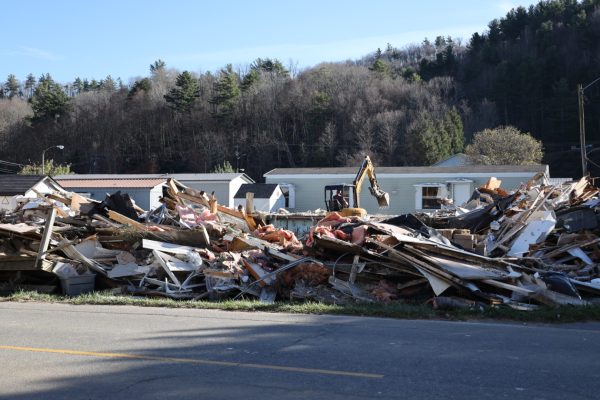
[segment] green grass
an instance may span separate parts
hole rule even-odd
[[[187,309],[215,309],[229,311],[246,311],[279,312],[305,314],[324,314],[379,317],[403,319],[485,320],[557,323],[593,321],[600,321],[600,305],[583,307],[563,306],[554,308],[545,307],[532,311],[518,311],[503,307],[497,308],[489,308],[483,311],[475,310],[435,310],[426,305],[413,305],[397,303],[388,305],[378,304],[364,304],[334,305],[315,302],[304,302],[300,303],[286,302],[277,302],[273,304],[267,304],[251,300],[229,300],[217,302],[203,301],[188,301],[159,298],[136,297],[123,295],[116,295],[109,292],[98,292],[72,297],[44,294],[27,291],[20,291],[4,297],[0,297],[0,301],[30,302],[43,302],[79,305],[127,305],[145,307],[161,307]]]

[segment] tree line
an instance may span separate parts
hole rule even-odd
[[[237,169],[244,169],[256,178],[275,167],[332,166],[356,165],[366,154],[370,154],[382,165],[403,165],[428,164],[462,150],[464,146],[462,120],[454,98],[455,88],[452,78],[440,77],[423,83],[398,78],[352,63],[323,64],[294,75],[278,60],[258,59],[243,73],[228,65],[217,73],[198,74],[170,69],[160,60],[150,66],[149,76],[137,80],[129,87],[102,84],[70,94],[47,73],[37,81],[29,98],[15,95],[0,102],[8,121],[2,130],[0,151],[3,158],[12,161],[35,160],[43,149],[56,143],[65,144],[65,150],[55,156],[69,161],[76,172],[132,172],[185,171],[208,172],[227,161]]]

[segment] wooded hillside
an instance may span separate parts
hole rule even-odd
[[[550,162],[554,176],[575,176],[579,173],[578,130],[576,85],[589,83],[600,75],[600,0],[555,0],[513,10],[501,19],[490,22],[488,32],[475,33],[466,44],[446,36],[400,49],[388,45],[358,61],[318,65],[300,72],[274,59],[258,59],[246,68],[234,69],[230,64],[216,73],[198,74],[171,69],[160,59],[150,66],[149,73],[126,84],[109,76],[99,81],[77,78],[69,84],[55,82],[49,73],[39,78],[8,76],[0,91],[0,159],[18,163],[39,162],[42,150],[54,144],[65,144],[65,150],[48,153],[47,157],[72,163],[72,169],[79,173],[210,172],[227,161],[235,168],[243,169],[257,180],[270,168],[285,167],[358,165],[364,154],[370,154],[378,165],[428,165],[463,149],[477,131],[502,125],[512,125],[544,142],[546,162]],[[586,89],[586,124],[588,143],[600,146],[600,83]],[[600,165],[600,152],[590,154],[590,159]]]

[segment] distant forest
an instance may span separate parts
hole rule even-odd
[[[588,84],[600,76],[600,0],[549,0],[528,7],[512,9],[505,17],[491,21],[486,32],[474,33],[467,42],[447,37],[427,38],[421,43],[398,49],[390,43],[359,60],[322,64],[301,71],[272,58],[259,58],[244,68],[223,67],[220,71],[199,74],[172,69],[162,59],[151,64],[148,75],[126,83],[108,76],[101,80],[78,78],[67,84],[55,81],[51,75],[19,77],[10,74],[0,86],[0,160],[23,164],[40,161],[43,148],[62,143],[65,150],[50,150],[45,157],[71,164],[75,173],[98,173],[208,172],[221,169],[227,163],[259,180],[264,172],[277,167],[357,166],[364,155],[369,154],[379,166],[429,165],[464,149],[476,131],[510,124],[542,141],[552,176],[580,176],[577,84]],[[600,123],[600,82],[585,89],[586,136],[591,148],[589,169],[596,177],[600,171]],[[9,166],[1,164],[0,171],[10,170]]]

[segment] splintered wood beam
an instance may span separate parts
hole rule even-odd
[[[147,230],[147,226],[139,222],[125,216],[115,211],[109,209],[108,213],[108,217],[112,220],[118,222],[122,224],[129,225],[139,230]]]
[[[44,260],[47,251],[50,243],[52,231],[57,212],[55,207],[52,207],[49,212],[44,229],[40,245],[35,264],[38,269],[40,266],[40,262]]]
[[[254,193],[250,192],[247,192],[246,195],[246,203],[245,210],[247,215],[251,215],[254,211],[254,207],[253,203],[254,197]]]

